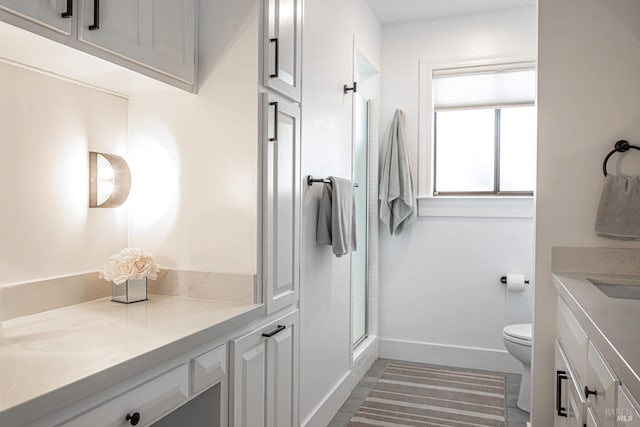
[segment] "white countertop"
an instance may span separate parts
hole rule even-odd
[[[610,298],[589,282],[587,278],[607,280],[627,280],[640,281],[640,277],[634,276],[611,275],[555,272],[553,276],[553,281],[556,288],[587,333],[589,337],[607,360],[621,381],[629,390],[637,401],[640,401],[640,300]]]
[[[61,407],[87,395],[93,388],[97,391],[171,358],[242,326],[262,314],[262,306],[167,296],[151,295],[150,300],[127,305],[113,302],[106,298],[10,320],[0,324],[0,426],[11,420],[35,419],[42,407]]]

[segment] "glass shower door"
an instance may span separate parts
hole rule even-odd
[[[353,179],[359,186],[355,188],[356,206],[356,227],[357,251],[353,253],[351,263],[352,311],[352,343],[354,347],[367,337],[367,280],[368,264],[367,260],[368,212],[367,194],[368,184],[368,102],[357,92],[354,96],[354,145],[353,149],[354,161],[354,168]]]

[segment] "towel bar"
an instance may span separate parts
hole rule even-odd
[[[314,178],[312,177],[314,176],[310,175],[308,176],[307,177],[307,184],[308,186],[312,186],[314,183],[318,183],[331,184],[331,182],[330,180],[325,178],[325,179]],[[356,183],[354,183],[355,188],[360,186]]]

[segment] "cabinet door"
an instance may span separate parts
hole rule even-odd
[[[80,12],[79,39],[83,42],[140,64],[188,83],[194,83],[195,63],[195,0],[140,0],[116,1],[80,0],[81,7]]]
[[[232,342],[232,358],[233,362],[231,388],[230,392],[231,402],[229,425],[235,427],[261,427],[266,425],[265,416],[266,399],[267,343],[260,333],[254,333]]]
[[[592,342],[589,341],[587,378],[585,390],[585,396],[588,388],[589,392],[588,398],[591,408],[598,419],[599,423],[602,427],[614,427],[616,422],[615,408],[617,408],[617,398],[618,380],[608,366]]]
[[[301,72],[302,8],[302,0],[264,0],[264,27],[265,31],[263,49],[263,75],[264,85],[296,101],[300,101],[301,89]]]
[[[583,427],[586,408],[586,401],[582,396],[580,392],[581,388],[575,377],[574,372],[568,361],[565,353],[560,344],[556,341],[555,354],[556,386],[556,402],[554,422],[554,427]]]
[[[231,383],[230,420],[229,425],[235,427],[285,427],[298,425],[298,385],[298,355],[297,351],[298,339],[298,312],[295,311],[258,329],[251,333],[233,341],[231,345],[232,375]]]
[[[0,9],[11,13],[60,33],[71,35],[73,8],[73,1],[63,0],[0,0]]]
[[[265,94],[263,106],[264,111],[263,130],[264,140],[262,145],[263,189],[263,237],[262,260],[264,299],[269,314],[297,301],[299,293],[299,244],[300,210],[300,110],[296,105],[270,94]]]
[[[290,317],[277,323],[279,328],[286,327],[268,340],[267,347],[267,358],[268,362],[267,379],[267,393],[269,397],[267,405],[267,427],[292,427],[298,425],[297,401],[298,390],[297,383],[297,336],[298,332],[297,317]]]

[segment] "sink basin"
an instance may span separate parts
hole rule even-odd
[[[608,297],[620,299],[635,299],[640,300],[640,281],[620,280],[607,280],[588,278],[587,280],[590,282]]]

